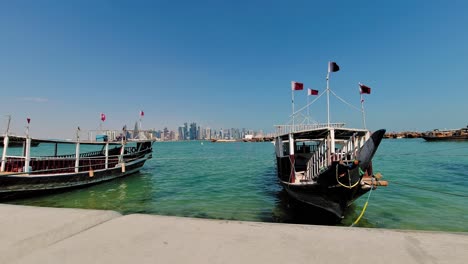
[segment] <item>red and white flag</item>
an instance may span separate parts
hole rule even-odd
[[[359,83],[360,89],[360,94],[370,94],[371,92],[371,88],[363,84]]]
[[[103,113],[101,113],[101,119],[103,123],[106,119],[106,115]]]
[[[293,91],[298,90],[303,90],[304,86],[304,84],[302,83],[297,82],[293,81],[292,80],[291,85]]]
[[[143,117],[144,115],[144,111],[140,111],[140,117]]]
[[[308,92],[309,97],[311,95],[318,95],[319,91],[318,90],[310,89],[309,87]]]

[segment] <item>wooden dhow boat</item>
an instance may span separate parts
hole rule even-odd
[[[27,136],[22,137],[14,136],[15,143],[22,142],[23,148],[9,149],[10,137],[7,132],[2,138],[3,143],[0,172],[0,199],[2,200],[37,194],[43,194],[73,188],[82,187],[125,176],[139,171],[148,159],[152,158],[152,148],[154,141],[151,131],[138,131],[138,135],[134,135],[125,129],[118,131],[105,130],[88,132],[88,139],[83,140],[78,137],[80,132],[78,128],[76,140],[60,140],[38,139]],[[33,143],[40,143],[40,147],[30,149]]]
[[[468,127],[454,130],[443,130],[435,129],[431,131],[426,132],[422,134],[422,138],[426,140],[427,141],[464,141],[468,140]]]
[[[344,123],[330,123],[328,103],[327,104],[328,122],[323,124],[316,123],[312,124],[295,124],[294,119],[295,114],[304,109],[294,112],[294,91],[301,90],[304,84],[292,82],[293,106],[292,125],[282,125],[276,126],[275,148],[278,179],[288,194],[297,201],[304,203],[329,212],[338,220],[342,218],[347,207],[359,197],[380,185],[386,186],[388,182],[380,180],[381,174],[373,175],[372,160],[385,133],[384,129],[378,130],[372,133],[365,128],[346,128]],[[332,62],[329,66],[329,71],[327,77],[327,89],[320,96],[327,93],[327,102],[330,91],[328,81],[330,72],[337,71]],[[370,94],[370,87],[360,84],[362,112],[364,108],[362,94]],[[309,91],[309,95],[314,94],[318,95],[318,93]],[[364,111],[363,113],[364,127],[365,127]]]

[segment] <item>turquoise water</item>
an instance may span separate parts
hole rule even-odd
[[[8,203],[41,206],[116,210],[125,214],[140,213],[208,218],[270,222],[305,223],[318,223],[317,219],[321,217],[317,212],[304,213],[290,202],[276,179],[274,147],[272,143],[217,143],[194,141],[190,142],[161,142],[154,145],[154,158],[146,163],[141,172],[125,178],[69,192],[13,201]],[[382,228],[454,231],[468,231],[468,142],[426,142],[421,139],[387,139],[382,142],[374,160],[374,172],[380,172],[389,183],[389,187],[380,187],[371,193],[368,207],[358,226]],[[340,225],[350,225],[359,215],[368,196],[364,195],[348,211]]]

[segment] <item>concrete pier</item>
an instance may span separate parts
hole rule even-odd
[[[421,232],[415,231],[281,224],[197,219],[135,214],[123,216],[115,212],[91,210],[46,208],[6,205],[0,205],[0,263],[149,263],[298,263],[465,263],[468,258],[468,233]]]

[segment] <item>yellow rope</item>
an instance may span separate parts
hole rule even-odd
[[[367,198],[367,200],[364,206],[360,215],[359,216],[351,226],[352,227],[358,223],[364,214],[366,210],[369,200],[370,197],[373,189],[374,187],[374,181],[372,180],[371,188],[369,192],[369,194]]]
[[[352,185],[348,185],[350,186],[344,184],[340,182],[338,178],[339,178],[338,175],[338,165],[336,165],[336,179],[339,185],[341,185],[341,186],[346,188],[351,189],[358,185],[358,183],[361,181],[359,180],[355,183]],[[349,176],[349,172],[348,170],[348,174]],[[351,184],[351,180],[350,183]]]
[[[362,217],[363,216],[368,204],[368,202],[367,200],[360,215],[359,216],[351,226],[352,227],[358,223]]]

